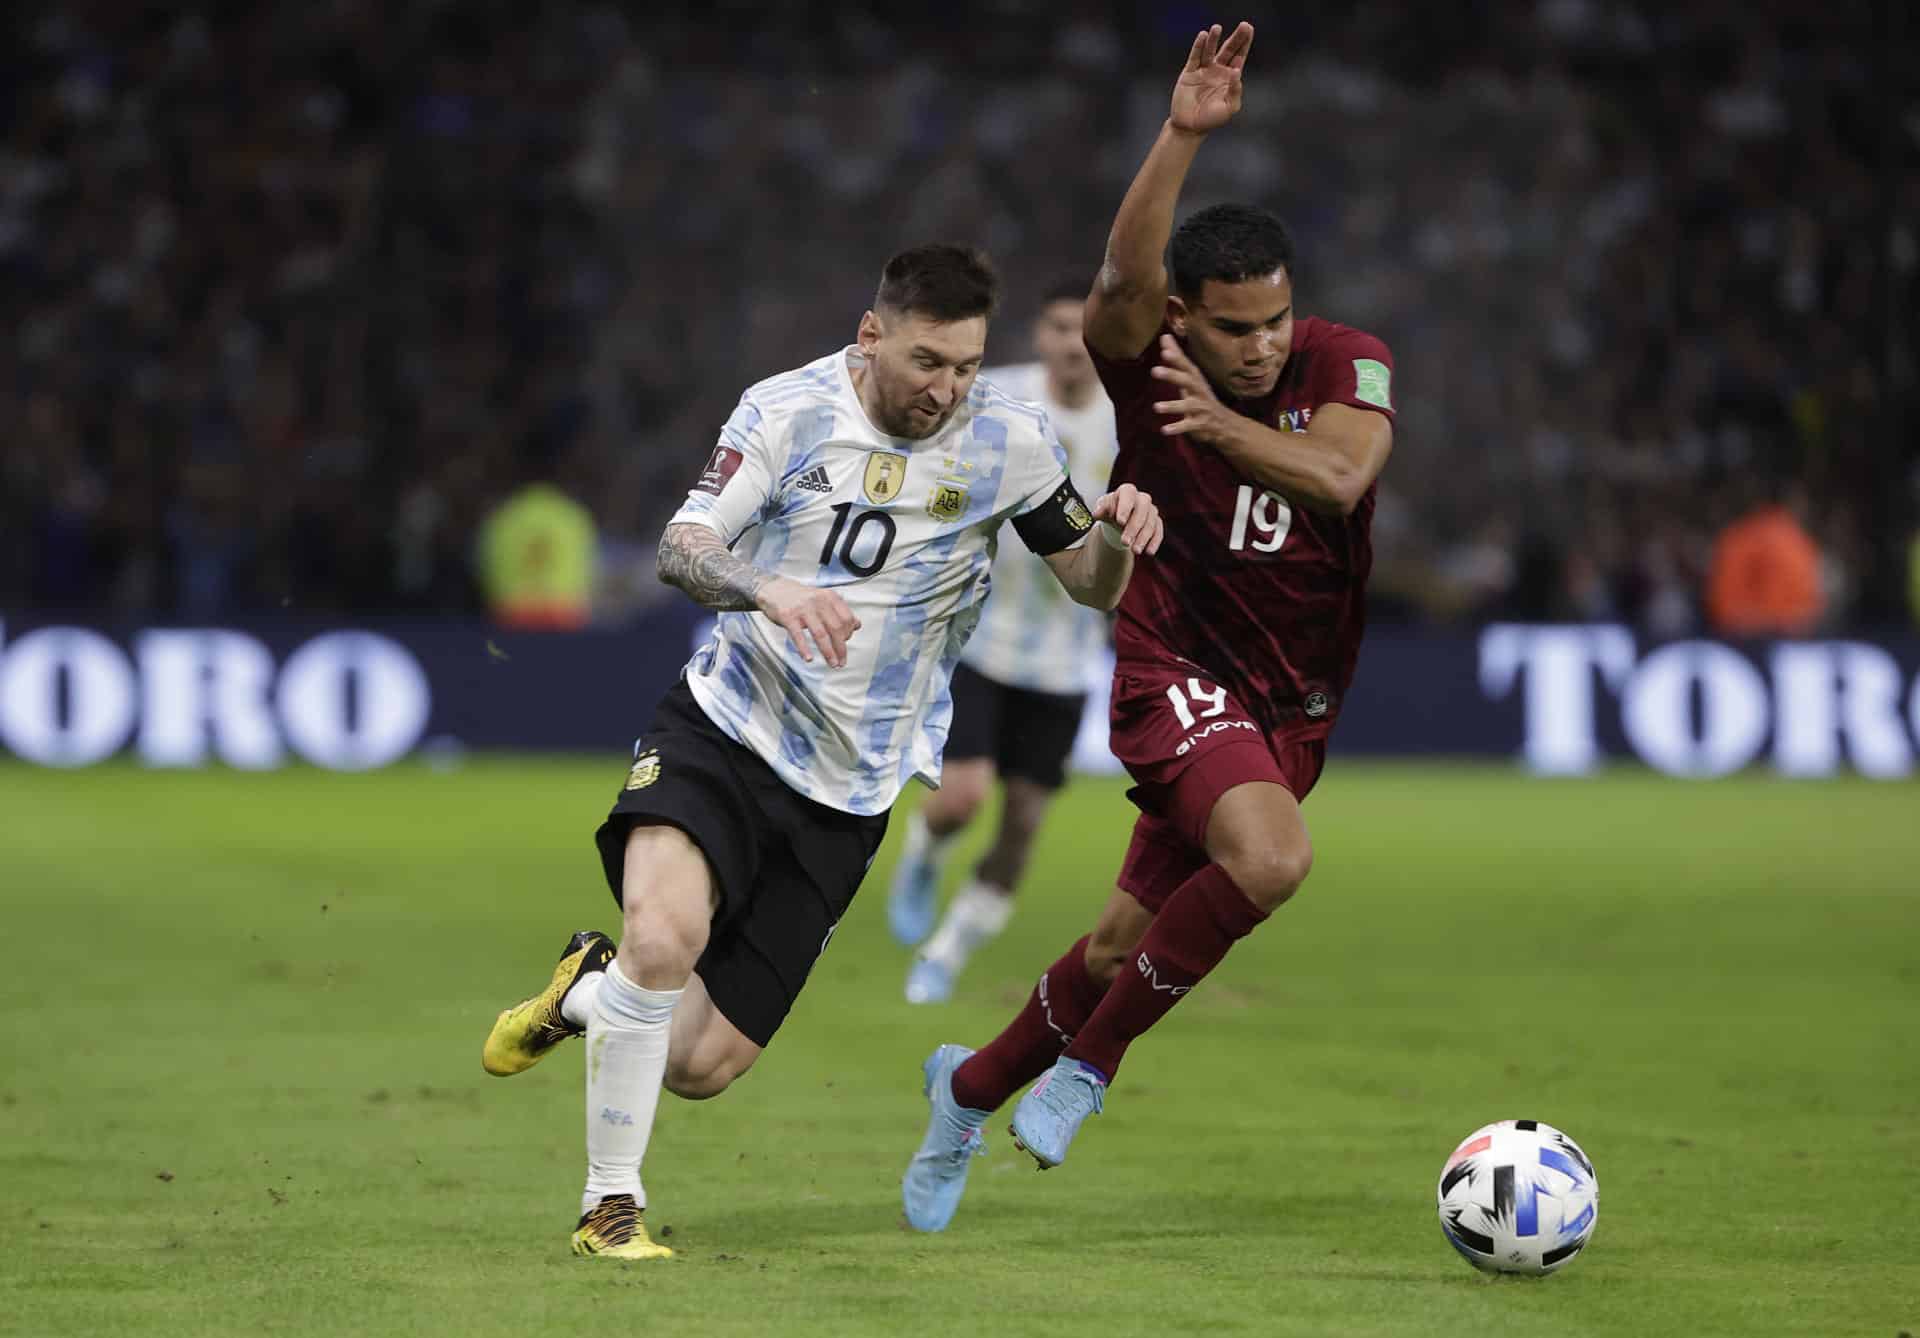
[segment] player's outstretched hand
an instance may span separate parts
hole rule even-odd
[[[1220,24],[1198,33],[1172,95],[1170,121],[1176,129],[1203,135],[1226,124],[1239,111],[1242,101],[1242,70],[1255,33],[1252,24],[1242,21],[1224,41]]]
[[[1245,420],[1221,402],[1207,379],[1171,335],[1163,334],[1160,339],[1161,365],[1151,368],[1151,374],[1168,385],[1177,397],[1156,402],[1155,410],[1171,419],[1160,428],[1163,435],[1184,435],[1204,444],[1218,446]]]
[[[1119,529],[1124,543],[1136,556],[1157,553],[1164,536],[1164,523],[1149,494],[1137,490],[1134,485],[1122,483],[1119,488],[1098,498],[1091,509],[1096,521],[1107,521]]]
[[[780,577],[768,582],[756,595],[761,612],[785,629],[803,660],[812,663],[813,657],[811,646],[818,649],[830,667],[839,668],[846,664],[846,643],[861,624],[843,598],[835,591],[808,585],[790,578]]]

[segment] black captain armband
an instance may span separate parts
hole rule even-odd
[[[1046,556],[1069,548],[1087,535],[1095,523],[1092,514],[1070,480],[1065,480],[1045,502],[1023,515],[1013,518],[1012,524],[1028,549],[1038,556]]]

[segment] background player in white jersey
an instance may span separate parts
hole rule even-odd
[[[992,593],[953,677],[954,708],[941,785],[912,815],[888,899],[888,923],[898,942],[921,943],[933,926],[943,865],[953,840],[982,807],[997,774],[1005,789],[993,841],[908,969],[904,996],[912,1003],[938,1003],[950,997],[955,979],[974,950],[1004,930],[1036,836],[1054,794],[1062,786],[1086,701],[1087,677],[1109,635],[1103,613],[1071,604],[1039,560],[1014,545],[999,552],[991,570]],[[982,375],[1001,391],[1042,406],[1068,457],[1070,475],[1084,496],[1103,493],[1116,453],[1114,414],[1083,342],[1083,317],[1087,280],[1074,277],[1046,289],[1033,331],[1034,362],[989,368]]]
[[[659,547],[660,576],[722,616],[639,740],[621,793],[596,838],[609,886],[624,911],[620,945],[594,930],[573,935],[545,990],[500,1014],[483,1048],[483,1066],[499,1076],[524,1071],[567,1036],[585,1033],[588,1173],[574,1251],[638,1260],[672,1253],[646,1236],[640,1170],[662,1085],[686,1099],[714,1097],[751,1066],[781,1024],[878,850],[893,799],[912,776],[937,785],[950,710],[949,675],[977,617],[1000,525],[1008,520],[1076,601],[1108,610],[1120,599],[1137,553],[1156,550],[1162,526],[1150,499],[1128,486],[1086,507],[1067,476],[1061,450],[1041,411],[976,380],[998,284],[984,255],[958,247],[929,245],[890,259],[854,345],[748,389]]]

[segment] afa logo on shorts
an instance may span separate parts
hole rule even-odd
[[[643,789],[655,783],[661,772],[661,760],[656,750],[649,749],[637,757],[630,770],[629,775],[623,787],[623,791],[631,791]]]

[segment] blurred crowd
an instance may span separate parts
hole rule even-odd
[[[263,3],[141,8],[102,2],[33,6],[13,16],[0,170],[0,302],[10,343],[0,362],[0,605],[205,618],[259,611],[474,611],[490,600],[488,518],[557,516],[603,620],[654,597],[652,543],[743,386],[847,342],[887,253],[933,237],[986,245],[1010,290],[989,358],[1020,359],[1031,296],[1061,272],[1093,273],[1114,208],[1157,126],[1198,11],[1190,5],[984,3],[955,15],[870,4],[704,5]],[[1715,546],[1743,517],[1770,516],[1816,573],[1805,628],[1897,613],[1920,480],[1909,329],[1920,300],[1920,60],[1882,56],[1873,2],[1541,0],[1530,5],[1359,3],[1259,22],[1243,117],[1204,150],[1184,207],[1237,197],[1274,207],[1298,234],[1300,309],[1378,332],[1397,353],[1398,443],[1376,514],[1377,605],[1386,617],[1626,619],[1671,635],[1715,623]]]

